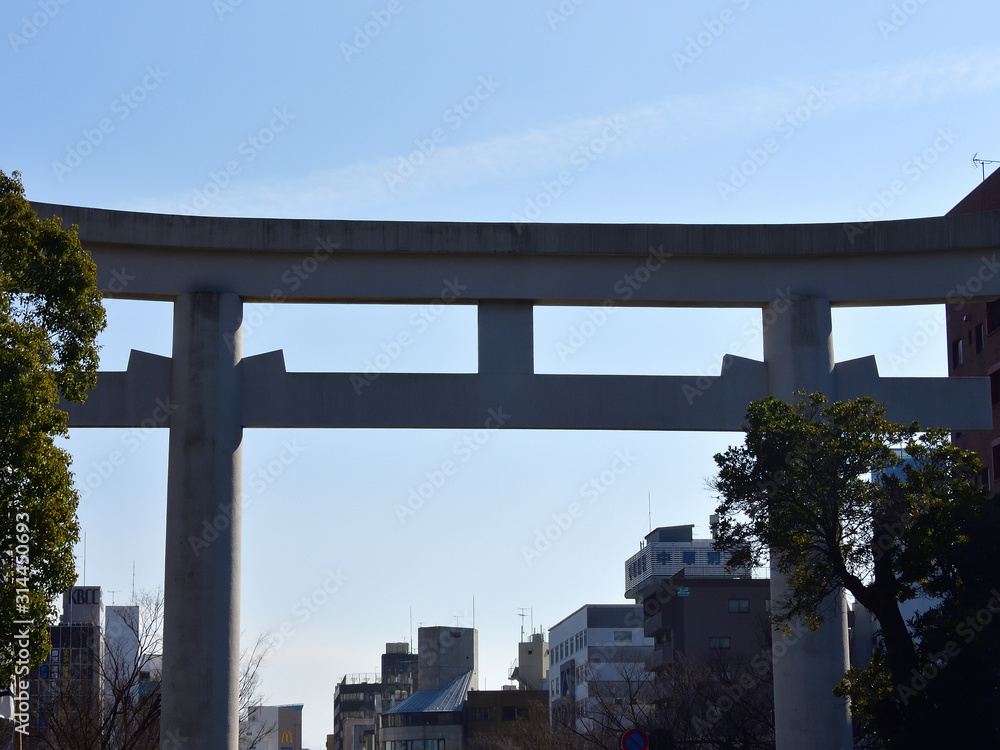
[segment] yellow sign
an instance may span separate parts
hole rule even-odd
[[[280,742],[283,746],[287,743],[294,745],[294,735],[292,731],[286,730],[281,733]]]

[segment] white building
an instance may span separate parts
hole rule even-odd
[[[130,685],[132,694],[138,694],[139,684],[134,678],[134,674],[141,666],[140,643],[141,623],[139,606],[108,605],[105,609],[104,650],[104,666],[106,699],[112,698],[111,693],[115,685]]]
[[[683,569],[686,577],[751,577],[751,571],[742,568],[727,570],[730,557],[729,553],[714,550],[714,539],[693,539],[694,524],[658,528],[647,534],[639,551],[626,561],[626,597],[641,601],[643,591],[657,579],[666,579]]]
[[[255,706],[250,709],[248,725],[240,738],[240,748],[256,740],[255,750],[302,750],[302,704],[276,706]]]
[[[549,629],[550,646],[549,687],[550,715],[553,721],[583,721],[587,712],[593,708],[593,692],[599,689],[609,694],[624,688],[626,681],[645,674],[645,660],[653,652],[654,640],[644,635],[642,606],[630,604],[585,605]]]

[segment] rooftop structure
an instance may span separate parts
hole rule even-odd
[[[745,568],[726,570],[731,554],[715,550],[712,539],[693,539],[694,524],[656,528],[647,535],[639,552],[629,558],[625,565],[626,577],[626,597],[641,601],[643,590],[660,578],[668,578],[683,569],[687,577],[750,577],[751,571]]]

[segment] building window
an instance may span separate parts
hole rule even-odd
[[[961,366],[964,362],[963,351],[963,341],[960,337],[952,342],[952,368],[955,369]]]
[[[695,564],[695,550],[688,550],[683,552],[683,564]]]
[[[770,613],[771,611],[771,599],[766,599],[764,605],[765,612]]]
[[[711,637],[709,645],[710,649],[731,649],[731,639],[728,637]]]
[[[999,328],[1000,328],[1000,298],[987,304],[986,313],[986,327],[987,333],[991,333]]]
[[[750,603],[749,599],[729,599],[729,613],[746,613],[750,611]]]
[[[721,565],[721,552],[717,551],[709,551],[707,554],[707,558],[708,564],[713,565]]]
[[[1000,370],[990,373],[992,405],[995,406],[1000,404]]]
[[[982,352],[985,344],[985,333],[983,324],[978,324],[975,328],[975,349],[976,353]]]
[[[490,709],[487,707],[478,707],[473,709],[473,717],[472,717],[474,721],[481,721],[485,722],[490,720]]]
[[[614,631],[613,636],[614,642],[632,642],[632,631]]]
[[[502,721],[511,721],[528,718],[528,711],[527,707],[502,707]]]

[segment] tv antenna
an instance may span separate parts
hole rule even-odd
[[[982,178],[985,182],[985,164],[1000,164],[1000,160],[994,160],[984,159],[978,158],[978,153],[975,153],[972,159],[973,166],[980,166],[982,170]]]
[[[520,642],[524,642],[524,621],[531,609],[529,608],[518,607],[519,616],[521,619],[520,638]]]

